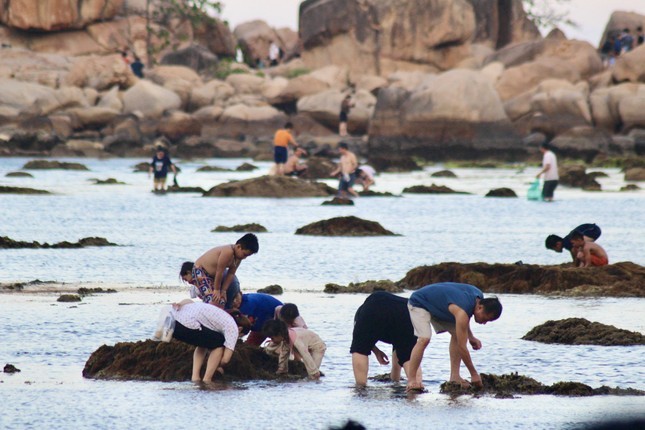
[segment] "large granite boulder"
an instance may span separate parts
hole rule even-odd
[[[254,178],[238,181],[233,181],[215,186],[203,195],[206,197],[324,197],[335,194],[335,190],[325,184],[316,182],[312,182],[290,177],[280,176],[261,176],[263,177]]]
[[[346,94],[334,89],[302,98],[297,103],[298,112],[310,116],[317,121],[326,126],[332,129],[338,128],[340,105]],[[348,129],[350,133],[363,134],[367,131],[368,125],[376,104],[376,98],[370,93],[364,90],[358,90],[352,99],[355,105],[351,110],[349,114]]]
[[[555,321],[551,320],[544,323],[531,329],[522,339],[551,344],[586,345],[623,346],[634,345],[645,345],[645,336],[640,333],[617,328],[617,327],[596,322],[592,322],[583,318],[567,318],[567,319]]]
[[[211,52],[217,56],[223,58],[234,58],[236,53],[237,40],[227,23],[215,18],[210,20],[202,20],[195,25],[193,31],[195,40],[200,44],[204,46]]]
[[[180,108],[182,102],[180,97],[172,91],[146,80],[141,80],[123,93],[124,113],[140,113],[147,117],[161,117],[166,110],[176,109]]]
[[[496,264],[478,263],[466,264],[449,262],[431,266],[421,266],[409,271],[398,284],[405,289],[417,289],[432,283],[443,282],[457,282],[475,285],[484,292],[522,294],[555,294],[576,296],[645,297],[645,267],[629,262],[622,262],[600,267],[586,268],[579,268],[568,265],[546,266],[523,264]]]
[[[232,31],[242,52],[246,63],[253,66],[255,65],[257,60],[262,60],[266,63],[268,57],[270,42],[276,43],[283,51],[286,47],[279,37],[278,33],[263,20],[255,20],[240,24]]]
[[[634,83],[624,83],[606,88],[600,88],[595,90],[590,94],[589,101],[595,126],[613,132],[619,128],[622,122],[619,106],[622,100],[632,96],[636,96],[640,93],[645,93],[645,85]]]
[[[617,82],[622,82],[626,81],[635,82],[645,82],[645,45],[641,45],[635,49],[620,56],[617,60],[612,70],[612,77]]]
[[[589,163],[594,160],[597,156],[608,153],[610,149],[612,140],[610,135],[606,131],[589,126],[575,126],[555,137],[550,143],[557,149],[558,154],[568,158],[581,159]]]
[[[10,27],[17,28],[23,30],[52,31],[75,29],[82,28],[92,22],[112,19],[123,6],[124,0],[5,0],[0,7],[0,22]]]
[[[134,84],[137,80],[129,67],[124,62],[120,56],[120,55],[99,56],[94,55],[83,57],[79,57],[74,60],[69,72],[66,77],[65,82],[67,85],[79,87],[89,87],[99,90],[106,90],[116,85],[120,87],[127,88]]]
[[[520,139],[510,122],[497,93],[488,79],[480,72],[462,69],[457,69],[437,75],[428,75],[426,81],[413,92],[400,88],[386,88],[379,91],[377,102],[369,130],[369,148],[370,158],[400,156],[415,156],[434,161],[449,159],[471,159],[483,156],[511,160],[524,155],[525,149],[518,145]]]

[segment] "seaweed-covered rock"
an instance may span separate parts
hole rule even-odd
[[[518,196],[517,195],[512,189],[508,188],[496,188],[498,189],[493,189],[488,192],[485,196],[486,197],[494,197],[511,198],[515,198]]]
[[[323,183],[313,182],[295,178],[282,176],[270,176],[266,175],[257,178],[253,178],[239,181],[233,181],[215,186],[204,194],[205,197],[315,197],[324,197],[332,195],[336,192],[333,188]]]
[[[4,365],[3,372],[6,373],[14,373],[21,372],[21,370],[15,367],[13,364],[8,363]]]
[[[407,187],[403,189],[403,193],[426,194],[469,194],[469,193],[452,190],[451,188],[441,185],[437,185],[433,183],[433,184],[429,186],[423,185],[418,185]]]
[[[253,171],[258,169],[258,167],[249,163],[246,162],[240,165],[241,166],[236,167],[235,171]]]
[[[544,266],[534,265],[471,263],[467,264],[448,262],[430,266],[421,266],[410,270],[398,284],[405,289],[416,289],[432,283],[441,282],[458,282],[472,284],[486,292],[525,294],[559,294],[573,296],[645,297],[645,267],[629,262],[622,262],[600,267],[577,268],[570,265]]]
[[[254,233],[264,233],[268,231],[265,227],[259,224],[255,223],[248,223],[250,224],[236,225],[229,227],[221,225],[210,231],[213,232],[233,232]]]
[[[202,166],[197,169],[196,172],[228,172],[233,171],[230,169],[217,166]]]
[[[172,185],[167,188],[167,191],[171,193],[196,193],[203,194],[206,192],[203,188],[199,187],[181,187],[176,185]]]
[[[620,188],[621,193],[622,192],[629,191],[637,191],[641,189],[638,185],[634,184],[628,184]]]
[[[111,346],[103,345],[93,352],[87,361],[83,370],[83,377],[94,379],[136,380],[175,381],[187,381],[191,379],[192,362],[194,347],[190,345],[174,340],[168,343],[147,340],[136,342],[122,342]],[[255,379],[272,380],[282,378],[276,374],[277,366],[277,357],[267,355],[262,349],[238,342],[231,361],[225,367],[224,380],[251,380]],[[289,362],[289,376],[298,378],[307,377],[305,366],[300,362]]]
[[[353,200],[348,198],[334,197],[333,199],[328,201],[324,201],[321,205],[325,205],[325,206],[329,205],[336,206],[351,206],[355,205]]]
[[[5,236],[0,236],[0,249],[39,248],[62,248],[66,249],[73,248],[79,248],[93,246],[117,246],[116,244],[112,243],[101,237],[89,237],[80,239],[78,242],[73,243],[65,241],[52,244],[35,242],[16,241]]]
[[[457,175],[453,172],[449,170],[442,170],[433,173],[429,176],[434,177],[440,177],[453,178],[457,178]]]
[[[93,180],[95,185],[125,185],[125,183],[117,180],[118,179],[113,178],[109,178],[104,180],[99,179],[95,179]]]
[[[626,169],[624,175],[625,181],[645,181],[645,167],[631,167],[633,168]]]
[[[364,197],[394,197],[395,195],[389,192],[380,192],[371,190],[367,190],[367,191],[363,190],[358,192],[359,196]],[[401,196],[396,196],[399,197]]]
[[[336,168],[336,164],[333,161],[326,157],[312,156],[307,159],[307,170],[305,174],[307,178],[314,179],[329,179],[333,177],[329,174]]]
[[[94,288],[90,288],[82,287],[77,290],[77,294],[82,297],[94,294],[113,293],[118,292],[114,289],[109,288],[104,290],[105,289],[98,287]]]
[[[274,284],[275,285],[270,285],[266,287],[257,290],[258,293],[261,293],[273,295],[280,295],[284,293],[283,289],[280,285]]]
[[[327,236],[394,236],[395,234],[381,226],[378,222],[366,220],[353,216],[338,217],[315,222],[302,227],[296,230],[295,234],[302,235]]]
[[[601,191],[601,186],[595,179],[594,175],[586,173],[586,167],[581,165],[572,165],[570,166],[564,166],[559,168],[559,180],[562,185],[573,187],[581,188],[588,191]]]
[[[17,172],[10,172],[5,175],[5,177],[25,177],[34,178],[32,177],[34,176],[27,172],[15,171]]]
[[[522,339],[540,342],[549,344],[554,343],[572,345],[603,345],[608,346],[645,345],[645,336],[640,333],[617,328],[613,326],[587,320],[583,318],[569,318],[562,320],[550,320],[530,330]]]
[[[52,194],[48,191],[43,190],[28,188],[20,187],[0,186],[0,194],[18,194],[39,195],[43,195]]]
[[[384,291],[394,293],[398,293],[403,292],[403,289],[392,281],[388,280],[384,280],[376,281],[370,280],[364,282],[354,283],[344,286],[330,283],[325,285],[324,292],[329,294],[348,293],[371,293],[377,291]]]
[[[75,294],[63,294],[58,297],[57,302],[79,302],[82,300],[80,296]]]
[[[52,169],[75,170],[81,170],[86,171],[90,170],[84,165],[79,163],[62,162],[54,160],[33,160],[26,163],[22,168],[25,169],[37,170]]]
[[[148,162],[139,162],[141,163],[137,163],[133,168],[134,170],[132,171],[137,172],[148,172],[150,168],[150,163]]]

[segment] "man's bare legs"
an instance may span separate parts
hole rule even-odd
[[[391,380],[395,382],[399,382],[400,381],[401,371],[401,367],[398,362],[398,357],[395,350],[392,351],[391,364],[391,371],[390,376]]]
[[[364,386],[367,384],[367,378],[369,366],[369,357],[365,355],[357,353],[352,353],[352,365],[356,384]]]
[[[208,358],[207,365],[203,380],[205,382],[211,382],[214,375],[220,364],[224,350],[224,347],[219,347],[211,351]]]
[[[424,388],[421,382],[418,381],[417,375],[419,371],[424,352],[430,342],[430,338],[423,338],[419,337],[412,351],[410,359],[407,363],[408,367],[406,373],[408,377],[408,381],[406,390],[421,390]]]
[[[470,382],[460,377],[460,372],[461,358],[458,347],[456,336],[451,334],[451,338],[449,346],[450,360],[450,377],[449,381],[459,383],[463,388],[467,388],[470,386]]]
[[[339,125],[339,136],[344,137],[348,135],[347,130],[347,123],[345,122],[340,122]]]

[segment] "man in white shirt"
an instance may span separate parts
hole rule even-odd
[[[279,58],[280,50],[277,44],[273,41],[271,41],[269,48],[269,56],[270,66],[277,66],[279,62]]]
[[[544,201],[553,201],[554,191],[558,184],[559,179],[558,170],[557,159],[554,153],[550,149],[549,145],[545,142],[541,144],[540,149],[543,155],[542,165],[542,169],[536,176],[538,179],[543,173],[544,177],[544,182],[542,194]]]

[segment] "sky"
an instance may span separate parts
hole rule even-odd
[[[571,28],[567,27],[561,28],[570,39],[585,40],[597,47],[612,11],[620,11],[635,12],[645,16],[645,0],[571,0],[563,7],[570,12],[569,17],[578,24],[579,28]],[[288,27],[294,30],[298,29],[298,11],[301,0],[220,0],[223,5],[222,18],[228,21],[232,29],[239,24],[257,19],[263,20],[274,28]]]

